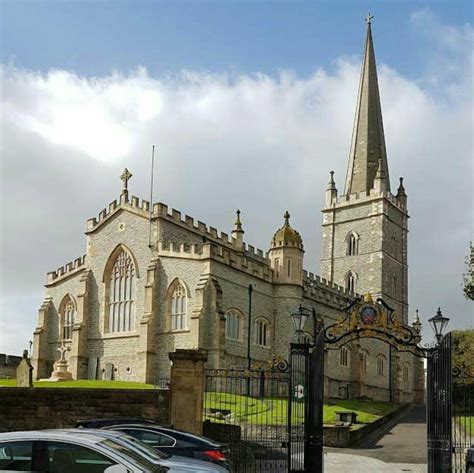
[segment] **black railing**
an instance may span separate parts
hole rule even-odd
[[[289,387],[288,366],[282,365],[282,371],[277,368],[263,369],[206,370],[204,401],[204,435],[230,445],[230,460],[236,472],[254,472],[279,473],[287,471],[287,448],[289,440],[287,422]]]

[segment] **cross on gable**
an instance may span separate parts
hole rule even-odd
[[[128,190],[128,182],[132,175],[128,169],[126,167],[123,172],[120,177],[120,178],[123,182],[123,190],[126,191]]]

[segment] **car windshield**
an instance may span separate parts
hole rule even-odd
[[[170,470],[168,468],[157,464],[151,461],[146,457],[138,453],[134,450],[130,449],[114,440],[106,439],[101,441],[101,445],[114,452],[120,456],[125,457],[131,462],[135,465],[141,468],[145,468],[146,472],[160,473],[164,473]]]
[[[154,462],[167,459],[172,456],[159,450],[156,450],[137,439],[129,435],[124,434],[119,437],[117,437],[117,441],[122,441],[122,442],[130,445],[131,444],[133,448],[140,451],[144,455],[151,458]]]

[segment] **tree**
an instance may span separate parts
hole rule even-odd
[[[467,269],[467,273],[463,274],[463,289],[465,298],[469,300],[474,300],[474,247],[471,241],[470,246],[470,253],[465,259]]]

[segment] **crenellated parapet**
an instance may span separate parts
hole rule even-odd
[[[108,207],[103,209],[99,212],[98,217],[94,217],[87,220],[87,226],[86,233],[94,231],[120,209],[127,209],[139,214],[146,218],[149,218],[150,202],[144,199],[140,200],[137,196],[132,196],[130,200],[127,196],[122,195],[120,200],[115,200],[109,203]]]
[[[321,302],[339,309],[344,309],[358,294],[349,292],[343,287],[305,270],[303,273],[303,286],[305,297],[315,299]]]
[[[346,195],[342,195],[331,200],[331,203],[324,210],[330,209],[334,204],[338,207],[351,206],[358,203],[363,204],[361,203],[372,202],[377,198],[383,199],[384,198],[394,205],[397,208],[406,213],[406,206],[395,196],[389,191],[384,191],[378,192],[373,189],[369,192],[365,191],[350,194]]]
[[[243,244],[243,248],[240,246],[235,238],[229,238],[228,234],[224,232],[220,232],[215,228],[195,219],[188,215],[182,216],[181,212],[175,209],[170,209],[166,204],[160,203],[153,204],[152,218],[162,218],[194,233],[196,233],[218,244],[235,251],[243,252],[245,256],[255,259],[261,260],[261,262],[268,262],[264,251],[251,245]]]
[[[238,251],[228,247],[210,242],[202,244],[190,244],[179,242],[160,241],[158,244],[158,256],[163,257],[178,258],[196,260],[203,260],[210,259],[269,282],[272,280],[272,271],[267,260],[261,261],[254,258],[250,258]],[[253,257],[255,253],[251,253]]]
[[[74,261],[70,262],[54,271],[48,272],[47,275],[47,281],[46,286],[57,283],[59,281],[69,277],[74,274],[81,271],[85,268],[86,255],[75,259]]]

